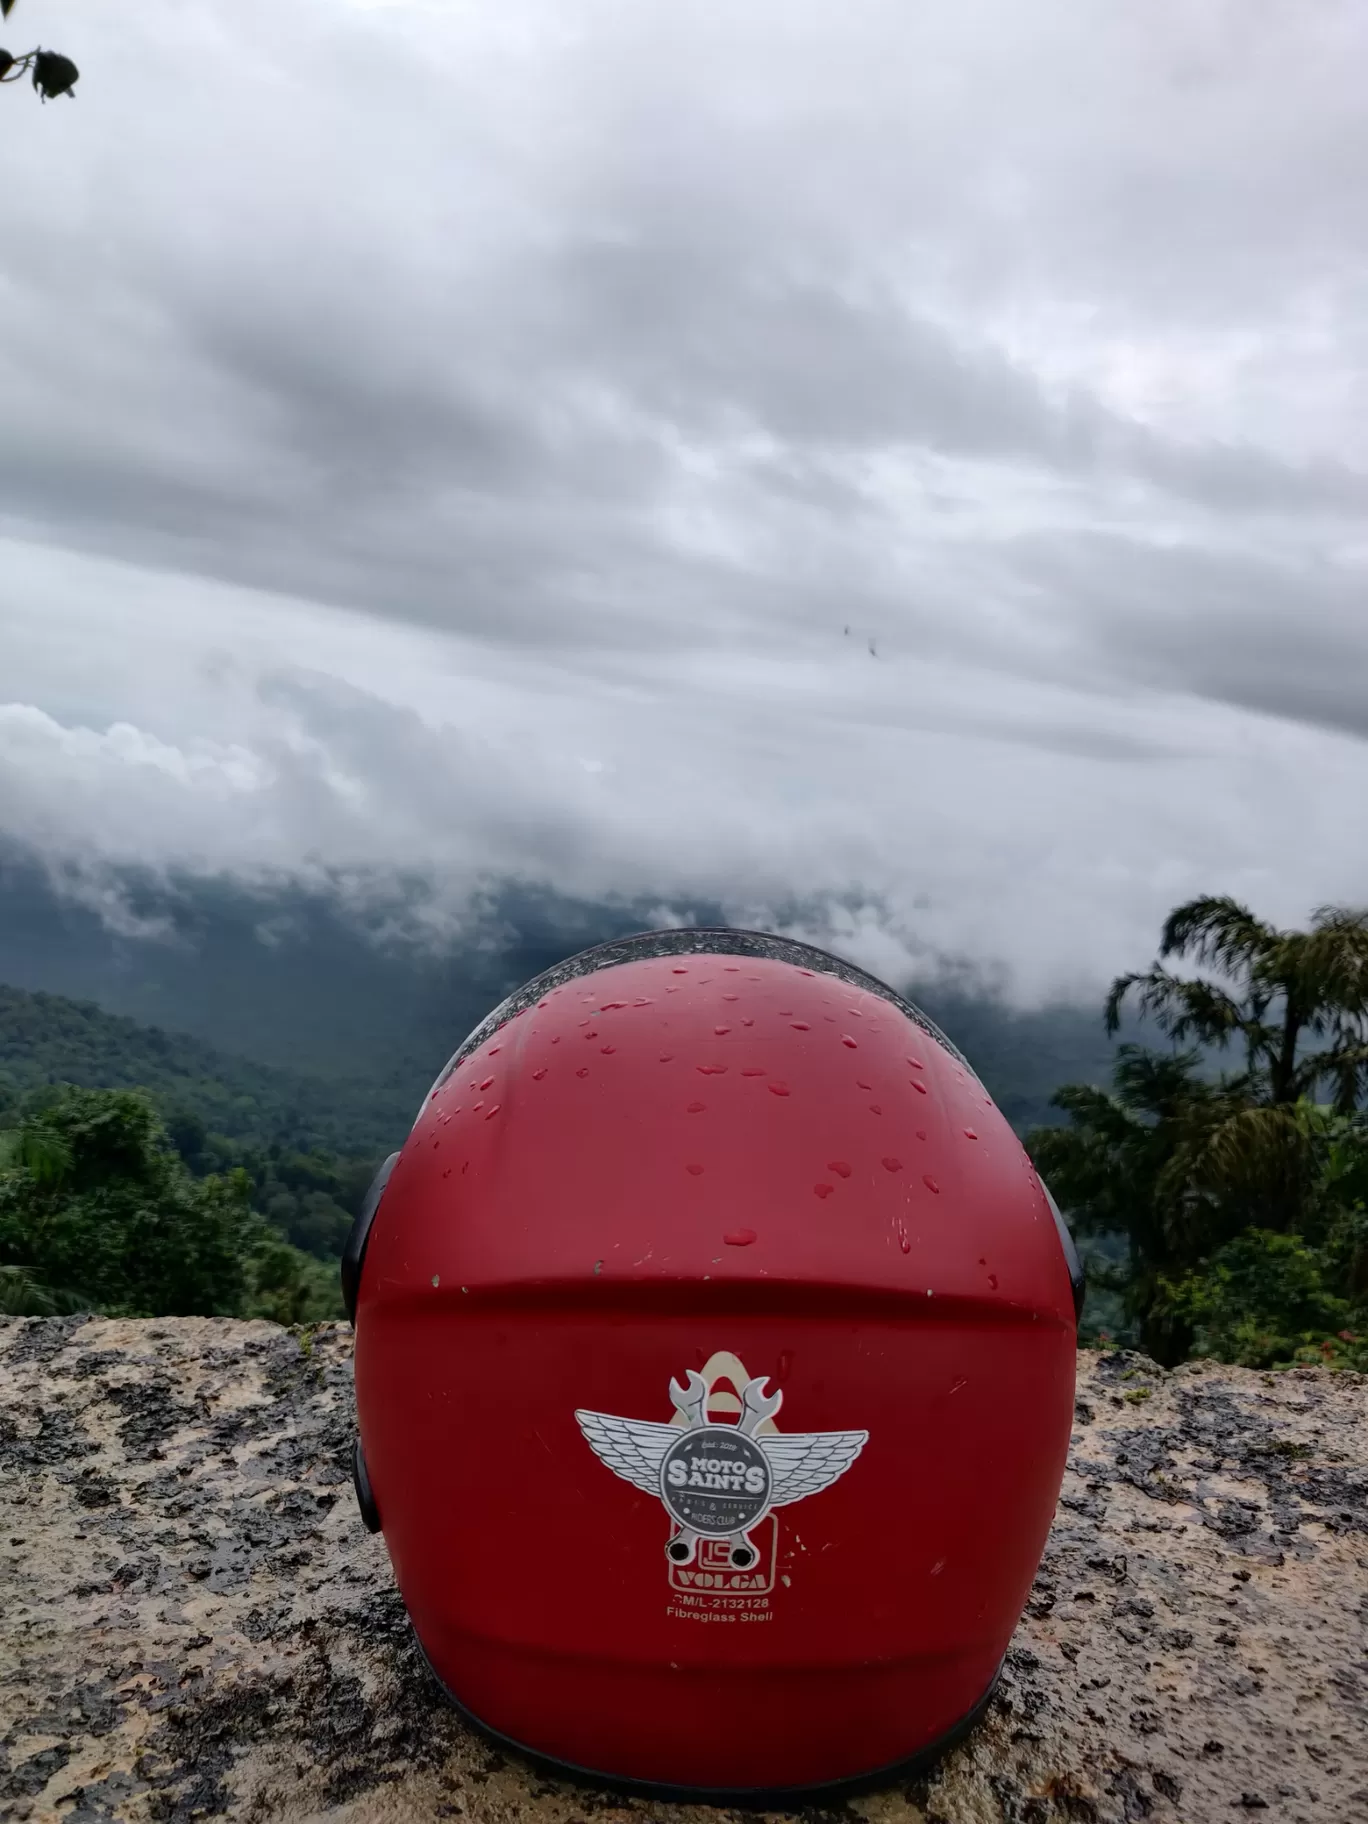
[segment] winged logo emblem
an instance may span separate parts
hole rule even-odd
[[[828,1487],[849,1469],[869,1439],[865,1430],[782,1434],[772,1423],[783,1402],[782,1389],[766,1395],[767,1375],[745,1380],[736,1423],[719,1423],[708,1415],[711,1379],[690,1369],[684,1384],[672,1378],[669,1390],[677,1415],[672,1422],[645,1421],[579,1409],[574,1415],[591,1449],[615,1475],[662,1501],[674,1527],[665,1552],[674,1566],[693,1564],[701,1541],[726,1541],[730,1566],[742,1571],[755,1565],[759,1555],[752,1534],[773,1509],[789,1506]]]

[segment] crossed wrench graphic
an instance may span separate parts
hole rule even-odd
[[[763,1422],[779,1411],[783,1400],[782,1389],[768,1396],[762,1391],[769,1376],[761,1376],[748,1381],[742,1393],[742,1413],[734,1429],[743,1436],[752,1437]],[[672,1379],[670,1386],[671,1400],[691,1431],[707,1426],[707,1403],[710,1385],[701,1374],[692,1369],[687,1371],[687,1386]],[[674,1564],[685,1565],[693,1562],[701,1534],[682,1525],[666,1546],[667,1555]],[[745,1529],[727,1535],[732,1566],[745,1570],[756,1562],[758,1554]]]

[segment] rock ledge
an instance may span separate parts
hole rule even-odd
[[[703,1820],[718,1813],[633,1800],[549,1779],[470,1734],[441,1699],[417,1655],[381,1542],[362,1531],[350,1486],[351,1332],[332,1324],[303,1337],[268,1324],[196,1319],[141,1321],[0,1318],[0,1818],[85,1824],[218,1818],[404,1824],[451,1817],[549,1824],[595,1819]],[[1123,1824],[1260,1815],[1273,1824],[1368,1819],[1368,1380],[1309,1369],[1274,1376],[1195,1364],[1166,1375],[1139,1356],[1082,1354],[1069,1472],[1045,1560],[988,1718],[930,1779],[806,1816],[886,1824]]]

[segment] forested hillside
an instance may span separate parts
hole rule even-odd
[[[108,1013],[94,1004],[0,984],[0,1104],[7,1091],[12,1102],[45,1084],[60,1082],[99,1088],[146,1088],[165,1119],[195,1119],[208,1131],[245,1146],[370,1156],[383,1155],[401,1142],[423,1093],[421,1088],[405,1098],[386,1086],[342,1077],[329,1081],[260,1064],[219,1051],[200,1040]]]
[[[80,1275],[97,1267],[107,1291],[113,1266],[104,1251],[119,1232],[133,1252],[146,1253],[148,1242],[131,1240],[149,1220],[158,1236],[169,1220],[191,1237],[202,1270],[197,1301],[186,1307],[171,1268],[155,1286],[124,1287],[135,1308],[167,1298],[172,1309],[251,1310],[296,1321],[338,1314],[336,1267],[345,1236],[380,1158],[401,1144],[417,1106],[380,1086],[303,1076],[227,1055],[193,1038],[138,1024],[89,1004],[0,985],[0,1132],[10,1134],[9,1165],[22,1167],[31,1179],[29,1217],[60,1207],[63,1222],[39,1224],[54,1255],[47,1266],[63,1276],[57,1303],[106,1303]],[[51,1302],[29,1270],[33,1247],[14,1236],[5,1255],[5,1159],[0,1157],[0,1308],[43,1309]]]

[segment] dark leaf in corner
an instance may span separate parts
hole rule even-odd
[[[40,51],[35,54],[33,65],[33,85],[42,95],[45,101],[63,94],[72,94],[80,73],[73,61],[61,54],[48,51]]]

